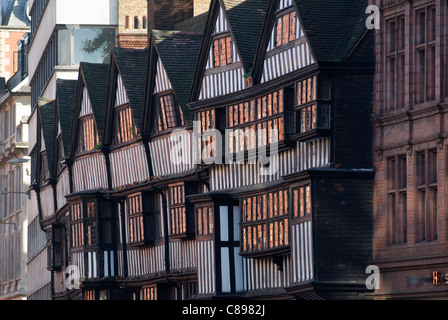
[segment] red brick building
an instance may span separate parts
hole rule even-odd
[[[29,30],[30,26],[30,21],[25,13],[27,1],[21,0],[16,0],[14,1],[10,0],[8,1],[4,1],[0,7],[2,10],[0,28],[0,77],[4,77],[7,81],[16,72],[20,69],[19,65],[18,48],[18,43]]]
[[[374,128],[375,167],[376,171],[374,198],[374,262],[380,269],[380,289],[374,294],[378,298],[430,298],[447,297],[448,286],[433,284],[433,272],[448,274],[448,248],[447,181],[446,170],[448,162],[447,143],[448,77],[447,73],[448,53],[447,41],[448,5],[446,1],[436,0],[403,1],[399,0],[377,0],[381,10],[380,29],[376,31],[376,55],[377,67],[375,87]]]
[[[148,25],[147,14],[147,0],[132,0],[134,1],[118,0],[118,29],[117,44],[119,47],[138,48],[143,49],[148,45],[147,36]]]

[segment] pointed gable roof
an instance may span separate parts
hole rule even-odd
[[[231,25],[231,29],[235,38],[236,43],[239,50],[246,73],[250,71],[253,63],[262,31],[269,3],[269,1],[263,0],[221,0],[227,13]]]
[[[316,0],[310,1],[294,0],[305,32],[316,58],[320,62],[338,62],[344,60],[358,42],[366,30],[365,24],[366,16],[365,11],[368,5],[368,0]]]
[[[73,120],[74,109],[78,80],[70,80],[58,79],[57,83],[56,102],[57,100],[56,109],[58,113],[59,122],[62,132],[62,139],[64,152],[67,156],[69,152],[70,139],[71,135],[71,128]],[[56,135],[57,133],[57,127],[56,129]]]
[[[136,49],[122,48],[116,47],[113,52],[113,61],[115,61],[116,66],[121,77],[128,96],[134,119],[138,128],[142,128],[145,103],[147,76],[147,70],[149,54],[149,50],[147,48],[143,49]],[[109,101],[112,106],[114,102]],[[115,92],[112,96],[115,97]]]
[[[55,100],[49,99],[40,98],[38,101],[38,105],[39,111],[41,128],[44,141],[40,143],[45,143],[45,148],[47,156],[48,168],[52,168],[53,161],[54,145],[54,139],[55,117]]]
[[[193,80],[200,48],[202,41],[203,35],[195,33],[178,31],[161,31],[153,30],[154,43],[159,56],[162,62],[173,89],[176,95],[184,116],[186,123],[192,121],[193,116],[187,107],[189,100],[189,96]]]
[[[263,0],[212,0],[211,4],[197,65],[194,82],[190,96],[190,101],[214,98],[224,95],[234,93],[239,91],[245,89],[244,75],[250,72],[253,64],[262,32],[269,1]],[[220,70],[221,74],[210,74],[210,70],[214,70],[213,61],[213,45],[212,38],[222,32],[230,32],[233,47],[232,51],[234,64],[228,64],[226,70]],[[227,78],[231,78],[235,81],[226,81]]]
[[[80,65],[80,72],[83,76],[79,79],[84,79],[91,103],[93,114],[94,114],[98,132],[101,141],[101,135],[104,131],[105,117],[105,112],[107,104],[107,99],[109,80],[109,64],[104,64],[81,62]]]

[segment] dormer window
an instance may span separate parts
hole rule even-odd
[[[128,223],[129,245],[133,246],[152,245],[155,238],[155,216],[154,212],[155,208],[155,202],[152,194],[136,193],[128,196],[126,200],[126,206]]]
[[[169,197],[170,219],[170,233],[172,237],[185,238],[189,236],[194,234],[194,208],[191,204],[187,203],[186,195],[191,194],[191,185],[188,185],[182,182],[175,184],[169,186]]]
[[[214,67],[218,67],[227,65],[232,63],[233,61],[232,46],[232,42],[230,34],[225,36],[222,36],[214,39],[213,42],[213,55]]]
[[[116,129],[115,134],[115,144],[120,144],[125,143],[134,139],[137,137],[137,128],[134,123],[132,115],[132,111],[129,105],[124,106],[115,108],[115,125]]]
[[[77,153],[81,153],[93,150],[97,144],[98,144],[99,140],[93,115],[89,115],[80,119],[79,126],[79,132],[78,137],[79,137],[77,149]]]
[[[157,117],[157,121],[158,131],[162,131],[177,127],[179,124],[183,125],[183,118],[182,111],[177,106],[176,100],[173,93],[169,93],[167,94],[161,95],[157,97],[158,101],[158,107],[159,105],[158,111],[159,113]],[[180,118],[179,118],[176,110],[180,110],[179,111]]]
[[[277,17],[275,24],[275,47],[279,47],[288,43],[296,39],[296,21],[295,12],[293,11],[281,15]]]

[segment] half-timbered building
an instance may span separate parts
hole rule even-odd
[[[372,143],[369,119],[372,108],[371,97],[374,65],[372,36],[365,28],[364,12],[367,4],[362,1],[346,1],[335,3],[324,1],[304,2],[288,0],[272,1],[224,1],[212,1],[190,98],[190,108],[194,113],[200,133],[198,137],[199,161],[207,174],[208,192],[190,197],[195,206],[198,259],[198,296],[214,296],[224,294],[235,294],[252,297],[283,297],[310,298],[361,297],[365,292],[365,269],[371,257],[373,168],[370,156]],[[224,134],[218,139],[216,132]]]
[[[67,224],[70,236],[70,264],[76,271],[76,275],[82,276],[87,282],[115,276],[117,272],[117,240],[114,231],[117,226],[115,213],[112,203],[103,197],[101,192],[108,189],[108,175],[105,156],[102,150],[102,133],[104,129],[109,80],[109,64],[103,64],[81,63],[79,70],[79,77],[76,92],[69,150],[69,156],[66,162],[69,172],[70,193],[66,195],[69,208],[69,218]],[[90,290],[83,291],[83,298],[89,297]],[[77,282],[76,285],[67,289],[80,289]],[[79,277],[74,278],[79,282]]]
[[[74,299],[73,292],[68,295],[66,280],[66,273],[70,258],[69,255],[70,242],[68,236],[71,234],[67,228],[69,221],[69,207],[67,202],[66,195],[70,194],[70,183],[69,170],[65,160],[69,155],[69,149],[77,85],[79,81],[58,79],[56,85],[54,115],[47,115],[54,119],[53,126],[53,132],[54,136],[52,149],[53,161],[50,169],[51,177],[52,194],[41,201],[48,202],[52,202],[54,210],[48,213],[41,223],[47,234],[47,269],[51,274],[52,283],[51,287],[52,299]]]
[[[28,226],[28,260],[27,298],[31,300],[46,300],[52,298],[52,290],[51,273],[46,270],[48,257],[46,233],[46,229],[43,224],[43,221],[52,217],[54,213],[52,173],[54,136],[54,127],[55,101],[52,99],[46,99],[40,98],[38,101],[38,106],[35,111],[37,119],[36,123],[35,152],[31,165],[31,178],[33,191],[31,198],[31,213],[28,217],[29,221]]]
[[[114,49],[109,65],[81,64],[76,94],[68,155],[65,162],[69,183],[67,208],[66,222],[68,263],[79,270],[79,297],[85,299],[206,299],[222,297],[286,299],[362,298],[367,296],[365,269],[372,258],[373,192],[372,137],[371,123],[374,62],[372,34],[365,29],[365,1],[318,1],[308,2],[293,0],[211,0],[209,12],[175,25],[172,30],[149,30],[149,49]]]

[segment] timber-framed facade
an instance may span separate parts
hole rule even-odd
[[[54,298],[155,300],[160,299],[208,299],[223,298],[309,299],[368,298],[370,294],[365,285],[365,270],[372,258],[373,182],[371,115],[374,66],[373,35],[364,26],[365,1],[343,1],[343,7],[323,1],[334,15],[332,26],[325,26],[326,17],[316,5],[294,0],[258,1],[212,0],[207,12],[175,25],[172,30],[150,30],[148,49],[114,49],[110,64],[81,63],[68,139],[64,140],[65,127],[52,123],[55,145],[65,146],[66,153],[52,152],[53,177],[62,177],[60,172],[66,172],[65,188],[57,186],[61,178],[48,180],[55,199],[65,198],[64,206],[58,201],[44,214],[53,236],[49,238],[49,246],[55,248],[64,243],[66,257],[59,266],[54,259],[52,270],[64,273],[66,268],[79,270],[79,277],[64,290],[60,288]],[[63,95],[49,105],[60,113]],[[336,34],[334,24],[341,25]],[[64,231],[57,236],[59,225]]]

